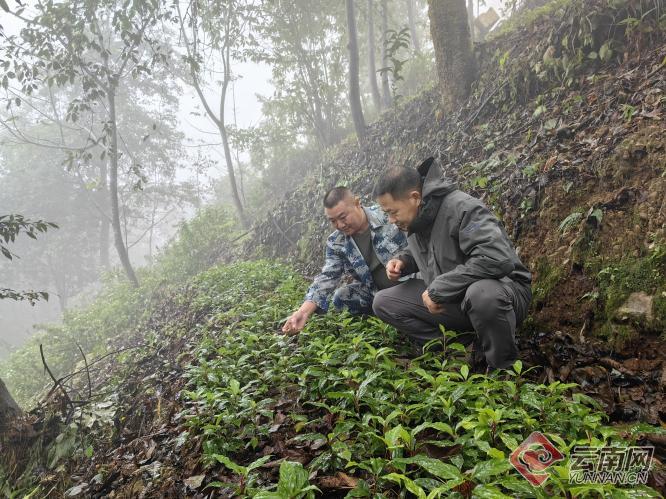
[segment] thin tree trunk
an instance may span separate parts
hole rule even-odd
[[[475,71],[465,0],[428,0],[428,11],[430,22],[430,29],[434,48],[438,77],[443,109],[448,112],[455,112],[468,96]]]
[[[381,13],[382,19],[381,21],[382,35],[381,56],[383,69],[389,67],[390,63],[388,56],[386,44],[387,42],[388,20],[388,11],[387,0],[382,0],[381,5]],[[392,105],[392,99],[389,80],[389,74],[386,70],[381,73],[382,93],[382,99],[384,108],[390,108]]]
[[[110,240],[110,223],[108,218],[105,214],[100,212],[100,232],[99,245],[100,267],[105,270],[110,268],[109,252]],[[99,199],[98,203],[100,207],[109,206],[108,185],[108,173],[106,163],[102,163],[100,166],[99,181]]]
[[[360,98],[359,75],[359,59],[356,24],[354,13],[354,4],[353,0],[346,0],[346,7],[349,41],[348,45],[349,51],[349,94],[352,116],[357,137],[359,142],[363,143],[365,139],[365,123]]]
[[[374,107],[377,113],[382,111],[379,89],[377,82],[375,56],[375,49],[374,20],[373,12],[374,10],[373,0],[367,0],[368,18],[368,74],[372,98]]]
[[[7,429],[9,423],[23,412],[14,400],[7,389],[3,381],[0,378],[0,435]]]
[[[248,223],[240,197],[233,167],[233,161],[229,144],[225,121],[225,102],[228,85],[231,77],[230,72],[230,49],[228,39],[225,43],[224,66],[224,78],[221,91],[219,109],[219,115],[218,128],[222,141],[229,180],[231,187],[233,201],[243,227],[248,227]],[[226,32],[228,37],[229,27]]]
[[[113,229],[115,246],[125,273],[132,284],[137,288],[139,284],[131,264],[126,246],[124,241],[120,223],[120,219],[118,197],[118,144],[116,114],[115,103],[115,88],[110,84],[107,92],[109,111],[109,121],[111,140],[109,155],[109,190],[111,206],[111,221]]]
[[[151,215],[149,235],[149,260],[152,264],[153,254],[153,239],[154,235],[155,221],[157,206],[157,201],[154,197],[153,201],[153,205]]]
[[[415,54],[419,55],[421,51],[420,47],[420,43],[417,32],[415,19],[414,12],[414,0],[407,0],[408,23],[409,27],[411,40],[413,49]]]
[[[234,148],[234,152],[239,175],[239,186],[240,194],[243,205],[246,205],[246,200],[244,186],[244,180],[243,169],[241,161],[240,161],[238,148]],[[235,89],[235,84],[232,84],[232,97],[233,107],[234,127],[238,129],[236,108]]]
[[[473,0],[467,0],[467,9],[468,21],[470,33],[470,38],[473,43],[474,41],[474,11]]]
[[[203,92],[194,67],[191,63],[189,68],[193,86],[207,114],[217,127],[222,141],[230,186],[232,195],[232,200],[242,226],[247,227],[248,224],[238,191],[228,140],[228,135],[226,130],[224,112],[226,92],[230,77],[229,36],[230,24],[230,16],[226,15],[227,23],[225,34],[225,44],[222,50],[222,61],[224,65],[224,78],[219,106],[219,115],[215,114]],[[180,21],[180,29],[183,36],[188,57],[193,58],[197,51],[197,19],[198,13],[196,1],[192,5],[192,19],[193,23],[191,27],[193,36],[191,45],[179,3],[177,2],[177,8]]]

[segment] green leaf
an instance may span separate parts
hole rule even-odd
[[[510,451],[514,450],[518,447],[518,443],[517,439],[506,433],[500,433],[500,438]]]
[[[225,466],[229,469],[242,476],[246,476],[247,472],[247,468],[237,464],[230,459],[226,456],[221,454],[213,454],[212,458],[216,460]]]
[[[290,498],[295,497],[305,488],[309,486],[308,473],[303,467],[301,463],[288,461],[284,461],[280,466],[279,473],[279,480],[277,488],[277,493],[284,497]]]
[[[469,366],[465,364],[463,364],[460,369],[460,372],[464,380],[465,378],[465,381],[468,377],[469,373]]]
[[[533,117],[537,117],[544,113],[547,110],[545,106],[544,105],[540,105],[538,106],[537,106],[533,114]]]
[[[503,494],[497,487],[490,485],[483,484],[479,485],[473,489],[473,497],[477,498],[486,499],[513,499],[513,497]]]
[[[473,474],[474,478],[480,481],[484,481],[489,478],[506,472],[513,467],[512,466],[507,459],[495,459],[479,463],[474,467]]]
[[[491,457],[495,459],[505,459],[505,454],[501,450],[491,447],[491,448],[487,450],[487,454]]]
[[[513,369],[516,374],[520,375],[522,371],[522,361],[520,360],[516,360],[513,365]]]
[[[463,478],[462,474],[458,468],[451,464],[443,462],[437,459],[428,457],[420,454],[409,458],[395,459],[394,462],[398,462],[406,464],[415,464],[437,477],[444,480],[451,480]]]
[[[610,47],[610,43],[606,41],[601,47],[599,51],[599,56],[602,61],[606,61],[609,60],[613,53],[612,49]]]
[[[247,472],[249,472],[262,466],[268,461],[269,461],[272,456],[273,455],[268,455],[260,458],[254,461],[250,464],[247,467]]]
[[[456,435],[453,429],[449,424],[442,422],[424,422],[416,427],[411,431],[411,435],[415,436],[426,428],[435,429],[441,432],[446,433],[452,436]]]
[[[382,372],[374,372],[367,376],[365,380],[361,383],[357,391],[356,397],[360,399],[364,396],[367,390],[369,384],[380,376]]]
[[[412,437],[409,432],[404,429],[402,425],[398,425],[385,433],[384,439],[386,443],[389,448],[396,448],[403,447],[403,444],[409,445],[412,441]]]
[[[402,485],[410,492],[415,495],[419,499],[426,499],[426,495],[424,490],[417,485],[410,479],[404,475],[395,473],[391,473],[386,475],[382,476],[383,479],[386,479]]]

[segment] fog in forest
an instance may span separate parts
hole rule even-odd
[[[45,291],[49,300],[0,300],[0,357],[21,344],[42,324],[57,322],[66,310],[89,303],[107,274],[135,272],[151,263],[173,236],[181,222],[191,217],[202,204],[225,204],[248,226],[282,191],[306,173],[312,159],[353,132],[347,94],[347,31],[344,2],[266,2],[210,3],[193,10],[192,4],[163,4],[144,27],[139,25],[140,15],[127,19],[130,29],[113,20],[115,4],[107,2],[92,13],[85,1],[67,11],[73,32],[66,30],[67,18],[54,21],[45,4],[10,5],[0,20],[5,41],[2,83],[3,104],[0,113],[0,212],[57,224],[35,239],[20,237],[6,245],[13,257],[0,260],[1,287],[17,291]],[[367,120],[434,83],[433,60],[425,0],[356,2],[362,98]],[[37,43],[48,44],[52,50],[35,53]],[[69,53],[70,44],[76,44],[77,53]],[[117,181],[109,185],[114,167]]]

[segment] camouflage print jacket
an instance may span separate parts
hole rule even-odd
[[[370,270],[353,238],[336,229],[327,239],[325,254],[325,263],[321,273],[316,276],[305,297],[305,301],[312,301],[325,313],[328,309],[328,303],[332,294],[337,287],[343,274],[348,273],[374,294],[376,287]],[[377,206],[369,207],[363,207],[368,219],[370,227],[373,247],[378,258],[384,266],[397,253],[406,247],[407,243],[405,235],[394,225],[388,222],[388,216]]]

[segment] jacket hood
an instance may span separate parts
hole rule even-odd
[[[435,165],[435,161],[434,157],[429,157],[418,166],[417,170],[421,175],[423,180],[422,191],[422,198],[424,199],[431,196],[444,196],[457,189],[457,184],[444,176],[439,165]]]

